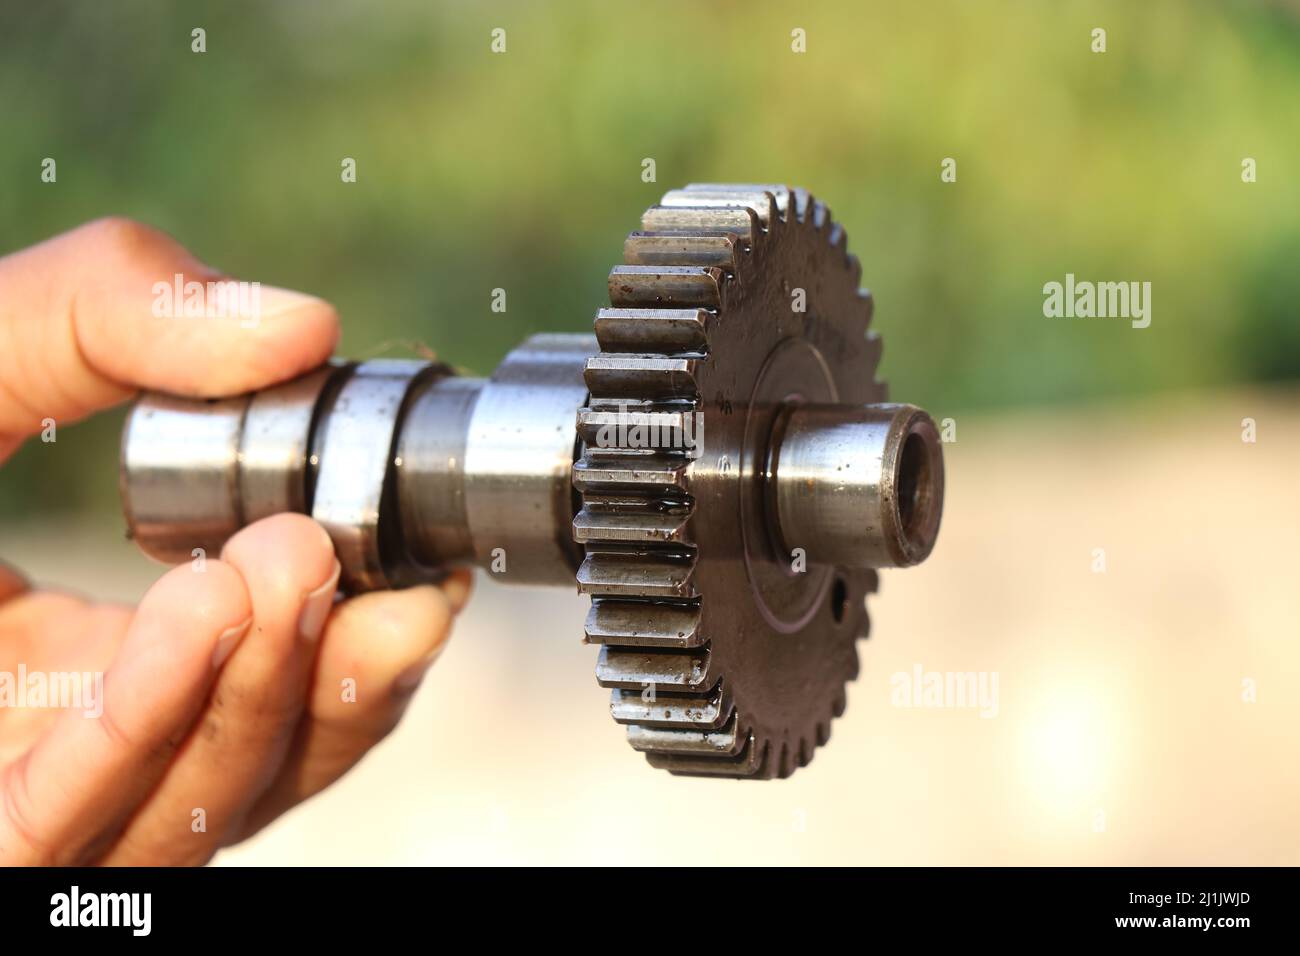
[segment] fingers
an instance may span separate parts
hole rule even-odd
[[[248,817],[242,836],[251,834],[290,807],[325,788],[355,764],[396,725],[423,676],[445,645],[452,617],[469,595],[469,572],[453,575],[442,587],[422,586],[401,591],[366,594],[338,604],[327,626],[316,665],[308,713],[295,738],[282,772]]]
[[[127,608],[108,604],[92,604],[72,595],[40,591],[23,593],[0,606],[0,672],[16,683],[22,681],[22,674],[101,674],[116,654],[132,614]],[[60,716],[61,710],[47,699],[30,703],[12,699],[0,700],[0,768],[25,753]]]
[[[112,218],[97,221],[0,260],[0,405],[0,455],[18,439],[40,430],[46,417],[63,423],[124,399],[137,387],[205,397],[240,393],[291,377],[325,361],[338,337],[338,318],[331,305],[313,297],[272,287],[207,286],[223,278],[218,271],[198,261],[168,235],[129,220]]]
[[[467,569],[461,569],[451,573],[441,582],[439,586],[447,597],[454,615],[459,615],[468,601],[473,589],[473,572]]]
[[[325,621],[333,603],[339,572],[331,541],[320,526],[304,515],[281,514],[250,525],[230,539],[220,557],[243,577],[252,601],[253,623],[249,633],[222,668],[207,707],[160,782],[102,862],[113,865],[195,864],[205,862],[226,842],[276,774],[302,716],[308,685]]]
[[[172,570],[149,589],[132,620],[118,656],[103,679],[98,708],[64,711],[34,746],[0,774],[0,864],[54,863],[70,864],[93,859],[118,832],[131,811],[159,779],[201,707],[220,665],[243,637],[252,622],[250,597],[238,572],[219,561],[209,561],[203,574],[184,567]]]

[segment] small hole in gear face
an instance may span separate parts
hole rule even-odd
[[[832,614],[836,623],[843,623],[848,599],[847,586],[843,578],[837,577],[832,588],[830,596]]]

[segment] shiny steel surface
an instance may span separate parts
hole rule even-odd
[[[827,209],[804,191],[777,186],[700,185],[670,192],[646,212],[609,277],[610,307],[596,316],[601,351],[586,366],[592,397],[578,420],[586,444],[574,476],[584,500],[574,528],[587,553],[577,581],[594,602],[586,627],[588,640],[602,645],[596,678],[612,692],[611,711],[652,765],[677,773],[762,778],[787,775],[808,762],[845,706],[845,686],[859,671],[855,641],[868,627],[864,596],[876,588],[876,567],[905,563],[889,555],[887,517],[897,498],[893,467],[871,459],[899,453],[898,434],[873,429],[886,389],[876,378],[880,340],[867,332],[873,302],[858,285],[861,270]],[[655,426],[671,438],[648,447],[635,428],[611,431],[612,420]],[[943,489],[934,468],[921,492],[937,517]],[[670,440],[692,423],[702,440],[691,450]],[[798,411],[808,405],[832,409],[825,418]],[[869,442],[845,458],[844,439]],[[785,456],[786,429],[794,422],[794,445]]]
[[[321,398],[332,386],[337,388],[350,372],[350,367],[331,364],[279,386],[272,387],[252,395],[243,421],[239,447],[239,495],[243,525],[280,512],[305,512],[309,510],[308,482],[312,427]]]
[[[405,397],[416,376],[432,368],[427,363],[405,360],[376,360],[359,365],[343,385],[323,420],[311,514],[333,538],[344,586],[352,590],[382,589],[404,583],[399,527],[383,505],[391,495],[389,480]]]
[[[428,567],[472,562],[476,552],[466,516],[465,491],[465,457],[470,418],[485,380],[447,376],[426,382],[411,400],[406,427],[402,428],[396,455],[399,508],[407,545],[413,559]]]
[[[135,405],[124,426],[120,468],[120,486],[130,535],[149,556],[171,564],[190,560],[196,548],[215,557],[225,540],[242,526],[238,487],[238,451],[243,417],[250,400],[245,396],[219,401],[199,401],[155,395]],[[185,534],[175,534],[178,527],[184,527]]]
[[[792,408],[783,426],[780,444],[774,445],[768,473],[774,478],[776,523],[786,551],[803,546],[810,559],[819,563],[864,568],[904,567],[918,563],[928,557],[938,533],[943,493],[942,453],[938,433],[928,415],[912,405],[866,405],[862,406],[805,405]]]
[[[580,558],[570,530],[574,511],[571,475],[575,452],[574,416],[588,394],[581,369],[597,345],[593,337],[577,335],[537,335],[509,354],[482,389],[474,409],[467,434],[464,471],[466,521],[474,543],[476,563],[502,576],[504,580],[527,584],[571,585]]]
[[[646,212],[609,277],[611,307],[598,310],[592,335],[536,335],[511,352],[489,379],[458,379],[442,366],[398,359],[328,367],[250,397],[203,403],[147,394],[137,402],[124,431],[121,486],[130,530],[145,551],[168,562],[188,559],[194,546],[213,550],[242,525],[282,509],[311,513],[333,537],[346,590],[359,591],[435,579],[446,567],[474,563],[510,584],[576,584],[593,599],[585,638],[601,646],[596,677],[612,693],[611,713],[653,765],[677,773],[762,778],[790,775],[826,740],[859,665],[854,641],[869,629],[864,597],[876,588],[878,568],[914,565],[930,554],[939,528],[944,484],[941,443],[931,418],[914,406],[885,404],[886,387],[875,379],[881,341],[868,331],[873,300],[858,284],[861,270],[825,206],[803,191],[778,186],[706,185],[672,191]]]
[[[575,451],[574,416],[587,395],[582,366],[597,346],[590,335],[537,335],[512,352],[489,380],[456,378],[444,367],[412,360],[377,360],[355,366],[339,362],[251,396],[214,403],[145,395],[134,406],[123,437],[122,492],[130,529],[147,554],[168,562],[187,560],[195,546],[215,552],[242,525],[282,510],[308,513],[321,522],[335,543],[345,590],[365,591],[436,579],[447,567],[475,563],[520,584],[569,584],[580,559],[570,531],[574,511],[571,472]]]

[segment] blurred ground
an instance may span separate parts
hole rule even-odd
[[[343,782],[247,844],[218,857],[224,863],[467,863],[1300,864],[1300,603],[1296,551],[1300,535],[1300,392],[1262,391],[1155,396],[1136,405],[962,417],[948,454],[949,486],[944,528],[933,558],[919,570],[885,573],[847,713],[810,767],[787,781],[763,784],[677,779],[652,770],[626,746],[591,675],[596,651],[579,643],[586,601],[566,592],[507,590],[486,580],[399,731]],[[156,571],[111,529],[43,521],[0,526],[0,550],[43,581],[87,584],[102,597],[136,598]],[[890,676],[919,664],[927,671],[991,671],[999,674],[998,716],[986,719],[970,709],[908,709],[892,706]],[[1241,420],[1257,421],[1257,442],[1241,441]],[[1105,549],[1106,572],[1093,572],[1096,548]]]

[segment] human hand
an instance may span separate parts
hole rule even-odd
[[[335,781],[394,727],[424,672],[442,649],[452,619],[467,599],[471,580],[464,571],[435,586],[367,594],[335,603],[339,567],[327,534],[307,516],[283,514],[252,524],[230,539],[218,560],[173,569],[158,579],[135,609],[30,589],[22,578],[0,563],[0,673],[104,673],[98,717],[76,710],[0,707],[0,864],[199,864]],[[262,286],[257,317],[178,318],[153,315],[154,283],[224,278],[159,231],[122,219],[104,219],[0,260],[0,463],[49,418],[61,425],[127,399],[140,387],[205,398],[237,394],[292,377],[324,362],[338,341],[338,319],[331,305],[308,295]]]

